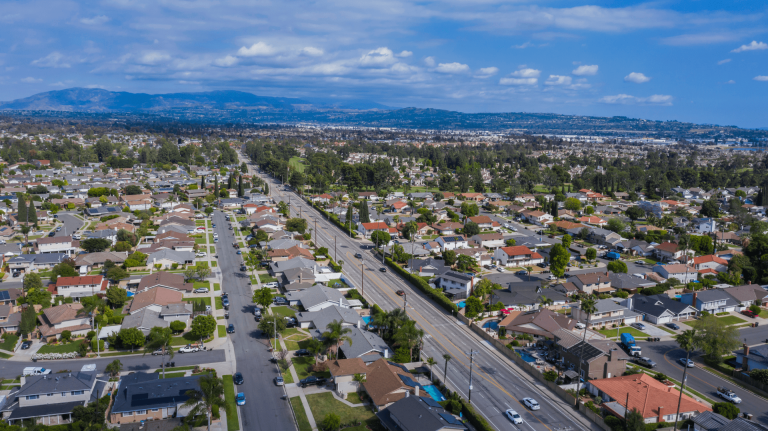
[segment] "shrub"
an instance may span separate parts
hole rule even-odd
[[[759,382],[764,384],[768,384],[768,369],[754,369],[750,371],[749,376],[753,379]]]
[[[182,332],[186,327],[186,323],[181,321],[176,320],[170,323],[170,329],[175,332]]]
[[[71,331],[67,330],[64,330],[61,334],[61,339],[64,341],[70,341],[71,339]]]
[[[334,431],[338,430],[341,426],[341,420],[339,416],[334,413],[328,413],[322,422],[322,426],[323,430],[328,431]]]
[[[612,415],[609,415],[604,418],[604,422],[610,427],[612,431],[622,431],[624,430],[623,421],[620,419]]]
[[[740,412],[740,409],[733,404],[729,402],[719,402],[712,405],[713,412],[717,413],[731,420],[736,418]]]
[[[513,340],[510,344],[515,347],[519,347],[520,346],[520,342],[517,340]]]
[[[428,283],[418,276],[415,276],[406,271],[398,265],[393,262],[390,258],[386,258],[386,263],[402,276],[405,278],[434,301],[445,309],[451,312],[458,312],[458,307],[445,296],[442,291],[430,287]]]
[[[174,270],[178,269],[179,265],[178,263],[173,263],[172,266],[172,270]]]
[[[659,381],[662,382],[667,381],[669,377],[662,373],[657,373],[654,378]]]
[[[558,377],[558,373],[554,370],[550,370],[545,372],[544,371],[543,375],[546,381],[548,381],[552,382],[556,381]]]

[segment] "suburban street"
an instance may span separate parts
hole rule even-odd
[[[71,214],[67,213],[58,213],[58,218],[64,225],[56,225],[62,227],[61,231],[56,232],[55,236],[59,237],[64,236],[71,236],[85,223],[80,219]]]
[[[244,385],[235,386],[235,392],[245,392],[247,405],[239,408],[242,430],[276,430],[295,431],[296,428],[289,402],[281,398],[284,394],[284,389],[275,385],[273,380],[277,373],[277,367],[270,362],[271,354],[268,350],[269,342],[257,328],[257,324],[252,313],[254,308],[249,281],[246,273],[239,270],[242,260],[241,256],[236,254],[237,250],[231,245],[235,241],[234,230],[230,231],[223,212],[215,211],[212,215],[212,220],[216,225],[215,231],[219,236],[219,242],[215,245],[222,277],[222,291],[228,293],[230,302],[230,320],[220,320],[219,324],[234,323],[236,332],[228,335],[234,347],[237,369],[244,376]]]
[[[433,357],[438,363],[434,371],[436,375],[442,376],[444,367],[443,354],[448,353],[453,357],[448,366],[448,386],[468,399],[470,383],[470,351],[475,352],[472,374],[472,402],[496,429],[571,430],[583,430],[597,427],[535,382],[513,363],[505,359],[489,345],[473,334],[455,318],[441,309],[391,271],[380,272],[379,268],[385,266],[371,252],[372,245],[369,241],[352,240],[339,229],[323,218],[296,194],[283,191],[279,181],[275,181],[262,174],[262,178],[268,181],[274,200],[290,201],[292,215],[297,218],[300,209],[313,231],[315,242],[326,247],[337,262],[343,261],[343,273],[368,300],[386,310],[404,306],[407,299],[406,313],[425,331],[424,347],[421,358]],[[525,425],[515,426],[503,414],[509,407],[523,415]],[[530,412],[521,402],[523,397],[534,397],[541,405],[541,411]],[[396,290],[406,291],[406,297],[398,297]],[[354,258],[354,254],[359,252],[363,254],[363,260]]]
[[[687,378],[687,386],[717,402],[724,401],[717,397],[717,386],[725,386],[735,391],[742,401],[737,407],[743,412],[754,414],[754,419],[768,425],[768,401],[726,380],[715,374],[709,372],[700,367],[701,359],[691,356],[696,363],[696,367],[688,369]],[[652,343],[644,342],[640,343],[643,355],[652,359],[658,365],[654,370],[665,374],[671,378],[678,381],[682,380],[683,368],[678,360],[685,357],[685,352],[679,348],[675,341],[662,341]],[[759,328],[746,328],[741,331],[742,336],[754,337],[759,335],[754,331],[746,335],[747,329],[762,331],[762,342],[766,336],[766,329],[758,327]]]

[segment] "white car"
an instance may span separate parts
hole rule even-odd
[[[206,312],[210,312],[212,311],[212,307],[210,305],[206,305]]]
[[[584,329],[586,327],[584,323],[580,322],[577,322],[575,326],[578,329]]]
[[[218,238],[218,233],[214,233],[213,236],[214,238]]]
[[[514,424],[522,424],[523,422],[522,418],[516,411],[512,409],[509,409],[505,412],[507,416]]]
[[[205,287],[201,287],[201,288],[194,289],[193,293],[209,293],[209,289]]]
[[[695,365],[693,361],[689,359],[683,358],[681,358],[678,360],[680,364],[686,367],[691,368],[695,367]]]
[[[262,285],[265,287],[272,288],[276,288],[278,287],[278,283],[276,282],[269,282]]]
[[[504,268],[502,267],[498,267],[496,268],[497,272],[504,272]]]
[[[198,252],[197,254],[196,252],[196,257],[206,257],[207,255],[207,253],[205,252]]]
[[[178,352],[181,353],[187,353],[198,352],[200,348],[189,345],[188,345],[178,349]]]
[[[532,410],[539,410],[540,406],[538,402],[534,399],[530,398],[526,397],[528,398],[523,398],[523,404],[527,407]]]
[[[79,234],[74,234],[73,237],[74,240],[79,240],[81,239],[81,235]]]
[[[630,326],[637,328],[639,330],[643,330],[645,329],[645,325],[641,323],[634,323]]]

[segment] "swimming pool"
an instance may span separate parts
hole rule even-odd
[[[527,362],[535,362],[536,360],[537,359],[526,352],[522,350],[516,350],[517,353]]]
[[[466,302],[464,301],[462,301],[458,303],[457,304],[458,309],[462,309],[465,308]]]
[[[482,328],[489,328],[495,331],[498,331],[498,326],[499,322],[497,321],[490,321],[483,324]]]
[[[427,385],[422,387],[435,401],[445,401],[445,398],[446,399],[434,385]]]
[[[366,326],[367,325],[370,323],[371,317],[372,316],[363,316],[362,319]]]

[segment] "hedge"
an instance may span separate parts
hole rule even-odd
[[[420,290],[448,311],[453,312],[458,312],[458,307],[445,296],[442,291],[433,288],[418,275],[414,276],[395,263],[389,258],[385,258],[386,263]]]
[[[314,202],[310,202],[312,207],[324,214],[326,217],[328,219],[338,227],[342,229],[344,232],[349,233],[349,229],[347,226],[340,222],[337,215],[329,213],[319,206]],[[352,231],[352,238],[357,238],[357,235]]]
[[[494,429],[486,420],[483,416],[477,413],[472,406],[467,403],[461,398],[462,410],[462,414],[469,422],[473,426],[476,431],[493,431]]]

